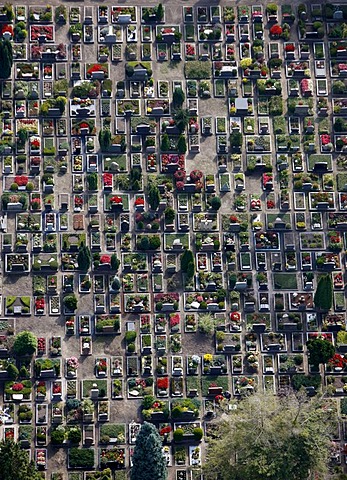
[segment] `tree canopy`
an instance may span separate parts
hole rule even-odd
[[[29,462],[29,456],[26,450],[21,449],[19,445],[11,441],[2,441],[0,444],[0,480],[18,480],[19,477],[22,480],[39,480],[42,478],[36,470],[33,462]]]
[[[335,348],[333,344],[327,340],[320,338],[314,338],[316,339],[311,339],[307,341],[307,347],[309,354],[309,362],[311,365],[318,366],[319,364],[323,364],[328,362],[328,360],[332,358],[335,352]]]
[[[162,454],[162,444],[159,433],[155,426],[147,422],[144,422],[137,437],[133,457],[132,456],[133,464],[130,476],[130,480],[167,480],[167,470],[166,461]]]
[[[204,472],[206,480],[265,480],[307,480],[312,473],[322,475],[326,473],[331,444],[331,438],[334,413],[328,408],[324,408],[323,400],[316,398],[310,400],[302,393],[297,394],[289,393],[281,397],[268,393],[257,392],[247,397],[239,403],[236,410],[231,411],[219,425],[217,434],[209,442]]]
[[[18,333],[15,339],[13,346],[13,350],[15,354],[19,356],[26,355],[32,355],[35,351],[37,347],[37,339],[35,335],[29,331],[23,331]]]
[[[316,307],[322,310],[330,310],[332,306],[333,300],[333,285],[331,275],[327,274],[328,275],[321,276],[318,282],[317,289],[314,296],[314,303]]]
[[[6,78],[10,77],[13,61],[13,54],[12,45],[10,41],[6,40],[1,40],[0,43],[0,66],[1,64],[0,78],[6,79]]]

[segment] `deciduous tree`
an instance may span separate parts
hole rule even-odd
[[[324,400],[317,398],[308,400],[306,395],[300,393],[296,395],[292,393],[279,397],[269,393],[258,392],[246,397],[239,404],[237,409],[230,412],[219,426],[219,430],[214,439],[209,442],[206,465],[203,467],[206,480],[244,480],[306,480],[313,477],[324,478],[327,471],[333,428],[333,418],[336,413],[324,407]]]

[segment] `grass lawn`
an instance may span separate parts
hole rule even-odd
[[[293,290],[297,289],[297,278],[295,273],[274,273],[273,276],[274,285],[274,289],[282,290],[281,289]]]
[[[90,391],[93,387],[93,384],[96,384],[100,392],[103,389],[106,393],[106,398],[107,396],[107,380],[103,379],[94,379],[92,380],[83,380],[82,383],[82,398],[86,398],[90,397]]]
[[[208,391],[211,384],[215,384],[219,387],[220,387],[225,391],[229,389],[229,387],[228,376],[218,376],[208,375],[202,377],[202,395],[204,396],[208,396]]]
[[[196,389],[197,391],[198,396],[202,395],[201,394],[201,388],[200,377],[198,376],[188,376],[186,377],[186,381],[187,393],[189,390]]]

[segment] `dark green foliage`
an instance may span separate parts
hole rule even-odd
[[[58,427],[54,430],[52,430],[51,435],[51,443],[54,445],[61,445],[64,441],[65,437],[64,428],[60,428]]]
[[[300,374],[296,375],[293,375],[292,380],[292,385],[294,390],[298,391],[302,387],[315,387],[315,390],[319,388],[321,384],[321,376],[319,375],[305,375]]]
[[[14,342],[13,349],[14,353],[19,356],[28,355],[32,355],[35,351],[37,347],[37,339],[35,335],[29,331],[21,331],[16,337]]]
[[[111,269],[117,271],[119,267],[120,263],[120,261],[117,257],[116,254],[112,254],[111,259]]]
[[[162,4],[160,3],[159,3],[156,9],[156,20],[159,22],[163,20],[164,14],[164,9]]]
[[[141,168],[135,167],[134,167],[130,170],[129,179],[130,189],[134,191],[139,191],[142,187],[142,172]]]
[[[189,122],[189,113],[187,109],[178,108],[173,114],[173,118],[175,121],[176,126],[180,132],[181,133],[183,133]]]
[[[233,132],[230,136],[230,143],[232,147],[240,147],[242,144],[242,134],[239,132]]]
[[[71,311],[75,311],[77,308],[77,299],[75,295],[74,294],[70,294],[70,295],[65,296],[63,300],[64,305]]]
[[[13,56],[12,43],[7,40],[1,40],[0,43],[0,63],[1,67],[0,74],[0,78],[5,79],[11,76],[11,70],[13,62]]]
[[[185,136],[181,134],[178,139],[177,145],[177,149],[180,154],[182,154],[186,153],[187,149],[186,139]]]
[[[214,210],[219,210],[219,209],[221,206],[221,199],[217,196],[213,196],[210,202],[211,206]]]
[[[69,439],[71,443],[76,444],[80,443],[82,437],[81,430],[79,426],[78,426],[70,428],[68,434],[68,439]]]
[[[111,145],[111,134],[110,130],[106,129],[101,129],[99,133],[99,141],[100,147],[102,152],[108,151]]]
[[[316,307],[322,310],[326,310],[327,311],[331,309],[333,300],[333,285],[331,275],[327,274],[328,275],[321,276],[318,282],[317,288],[314,297],[314,303]]]
[[[335,348],[333,344],[327,340],[320,338],[314,338],[316,339],[311,339],[307,341],[306,345],[309,353],[309,364],[319,367],[319,364],[324,364],[328,362],[328,360],[332,358],[335,352]]]
[[[190,250],[185,250],[181,257],[181,270],[186,273],[187,273],[189,265],[189,264],[193,263],[194,266],[194,255],[192,251]]]
[[[7,368],[7,373],[10,379],[12,380],[16,380],[18,377],[19,373],[18,369],[14,364],[10,363]]]
[[[29,457],[28,452],[20,448],[19,444],[9,441],[2,441],[0,444],[0,480],[40,480],[42,478],[36,470],[33,462],[29,462]]]
[[[185,100],[185,94],[182,88],[175,88],[175,90],[173,92],[173,96],[172,105],[174,109],[180,109],[182,106]]]
[[[166,462],[162,454],[162,442],[158,431],[156,427],[150,423],[144,422],[137,437],[133,457],[132,456],[133,464],[130,475],[130,480],[167,480],[167,471]]]
[[[174,223],[173,222],[175,218],[175,210],[170,207],[167,207],[164,212],[165,220],[168,224]]]
[[[169,137],[166,133],[162,135],[161,147],[161,150],[165,152],[170,150],[170,141]]]
[[[95,463],[94,454],[94,449],[89,449],[85,448],[81,449],[74,447],[69,450],[69,468],[80,468],[84,467],[85,469],[89,469],[94,467],[94,461]]]
[[[161,196],[158,188],[155,184],[151,183],[150,183],[148,187],[148,201],[151,208],[152,209],[156,211],[159,205]]]
[[[79,249],[78,257],[77,258],[79,270],[86,271],[90,268],[91,258],[91,254],[90,250],[86,245],[82,244]]]
[[[95,173],[90,173],[87,175],[88,189],[91,190],[97,190],[98,184],[98,177],[97,173],[93,172]]]

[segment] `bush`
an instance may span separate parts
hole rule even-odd
[[[82,436],[81,432],[80,427],[76,426],[77,427],[71,427],[68,433],[68,439],[71,443],[76,444],[80,443]]]
[[[208,335],[212,335],[214,331],[215,326],[215,322],[213,316],[212,318],[211,314],[207,313],[207,314],[200,315],[198,321],[198,328],[201,333]],[[201,302],[200,308],[206,308],[207,306],[206,302]]]
[[[130,343],[129,345],[128,343],[128,352],[130,353],[134,353],[135,351],[135,345],[134,343]]]
[[[180,428],[177,428],[173,433],[174,440],[177,442],[178,442],[182,441],[184,433],[184,430]]]
[[[154,250],[160,247],[161,243],[160,238],[159,236],[151,236],[150,239],[150,249]]]
[[[15,354],[19,356],[28,355],[32,355],[35,351],[37,347],[37,340],[36,336],[32,333],[28,331],[23,331],[18,334],[15,339],[13,346],[13,350]]]
[[[95,463],[94,454],[94,449],[89,449],[85,448],[81,449],[74,447],[69,450],[68,458],[69,462],[69,468],[82,468],[89,469],[94,467],[94,461]]]
[[[202,439],[203,435],[203,430],[204,429],[198,427],[194,428],[193,432],[194,438],[196,441],[200,441]]]
[[[127,333],[126,331],[125,338],[126,342],[128,345],[134,342],[136,338],[137,334],[135,331],[128,331]]]
[[[12,380],[16,380],[18,377],[19,373],[18,369],[14,364],[10,363],[7,367],[7,373],[10,379]]]
[[[63,443],[65,438],[65,430],[63,426],[59,426],[54,430],[52,430],[51,435],[51,443],[54,445],[59,445]]]
[[[65,296],[63,300],[63,302],[67,309],[71,311],[75,311],[77,308],[77,299],[75,295],[74,294],[70,294],[72,295]]]
[[[214,196],[213,198],[212,196],[211,203],[210,201],[211,207],[215,210],[219,210],[221,206],[221,200],[218,196]]]

